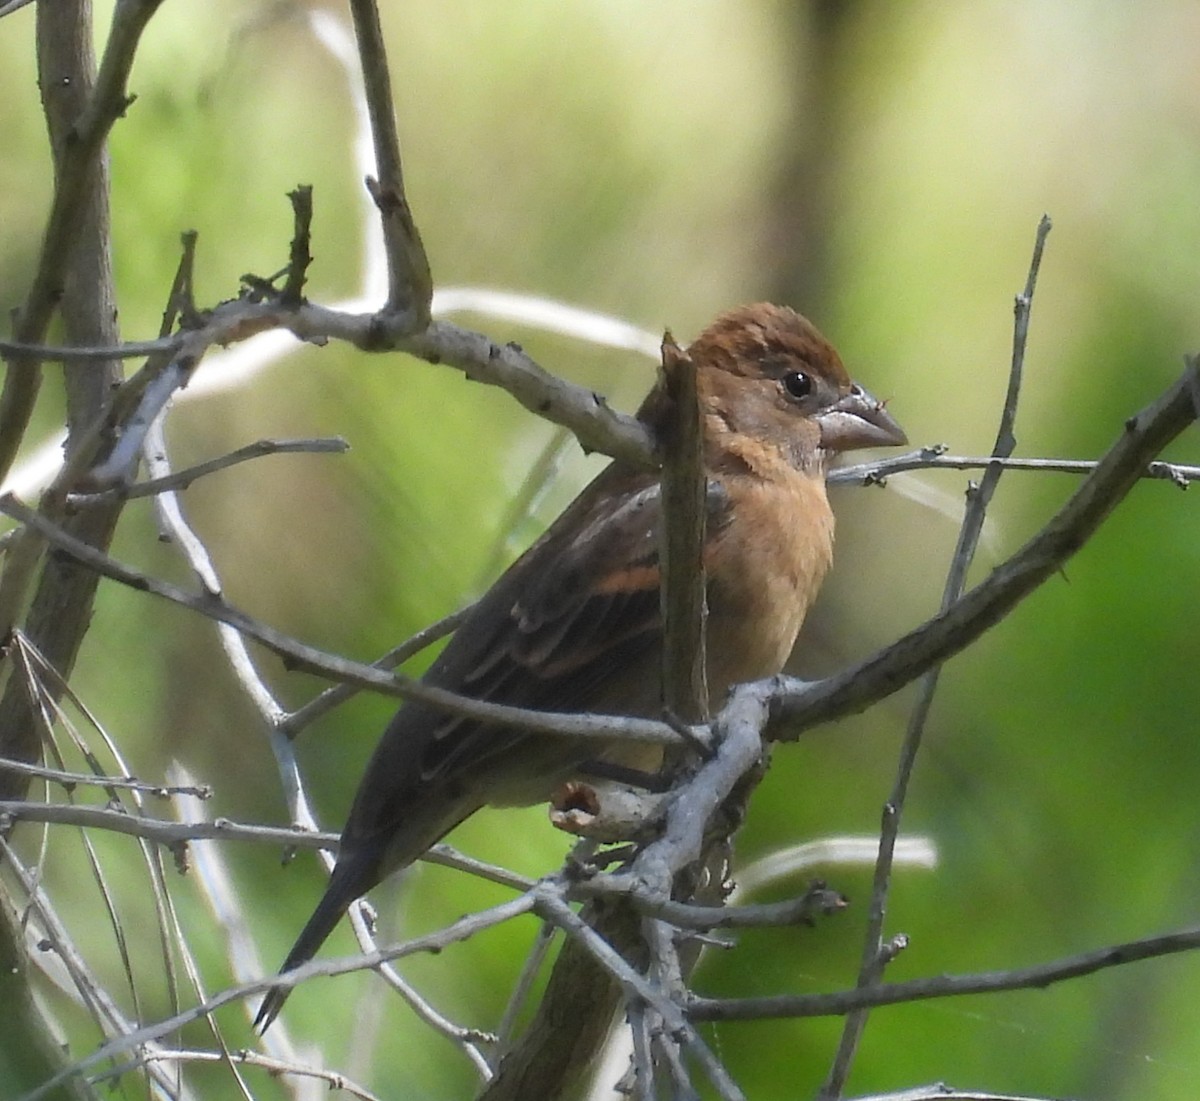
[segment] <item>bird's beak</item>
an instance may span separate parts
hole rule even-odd
[[[907,436],[895,419],[887,412],[884,405],[858,384],[853,384],[850,392],[815,417],[821,432],[821,446],[828,451],[844,451],[858,448],[884,446],[899,446],[907,443]]]

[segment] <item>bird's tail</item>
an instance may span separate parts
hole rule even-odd
[[[363,881],[362,869],[356,861],[338,861],[324,894],[280,968],[280,975],[310,961],[344,915],[351,903],[369,889],[374,880]],[[277,986],[267,992],[254,1022],[255,1029],[265,1032],[282,1008],[290,992],[290,987]]]

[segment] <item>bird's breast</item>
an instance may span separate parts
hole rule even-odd
[[[782,670],[809,609],[831,564],[834,524],[822,477],[790,471],[784,476],[770,479],[730,478],[725,483],[732,511],[731,521],[710,541],[706,562],[709,579],[709,615],[707,637],[710,691],[718,701],[731,685],[773,675]]]

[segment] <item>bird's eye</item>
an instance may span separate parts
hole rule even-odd
[[[798,371],[791,371],[784,374],[781,379],[784,388],[789,396],[796,399],[803,399],[810,395],[813,389],[813,380],[808,374]]]

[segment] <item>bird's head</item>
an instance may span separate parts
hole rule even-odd
[[[808,320],[789,308],[763,303],[735,308],[719,316],[687,349],[697,369],[697,387],[709,438],[732,434],[775,446],[793,467],[822,470],[830,454],[857,448],[906,444],[905,433],[879,400],[849,377],[836,350]]]

